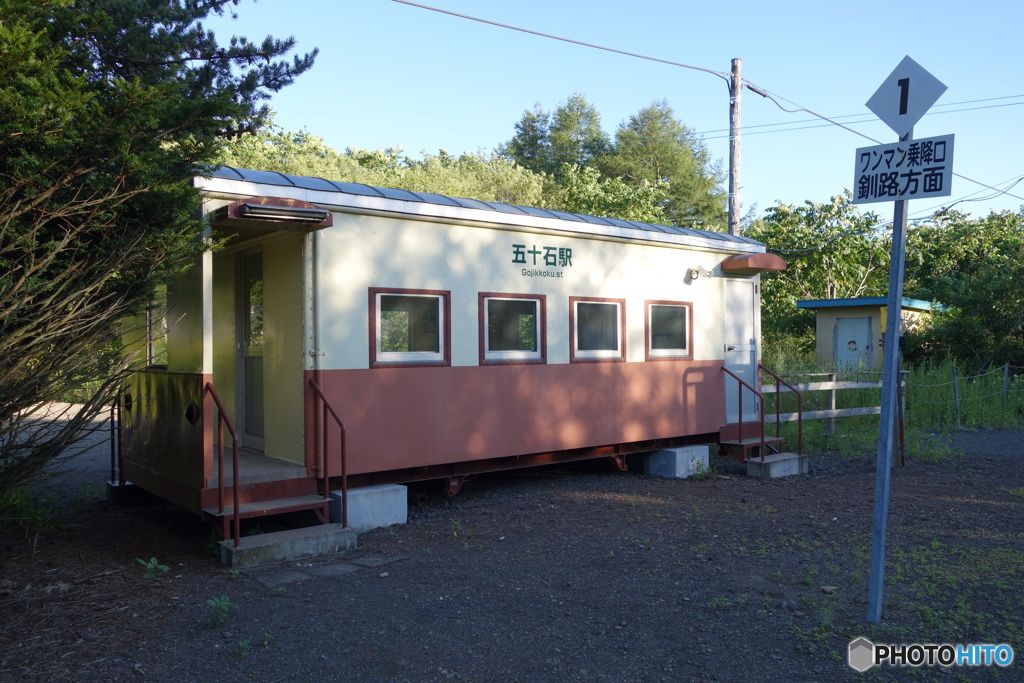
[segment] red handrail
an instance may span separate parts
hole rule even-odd
[[[314,395],[314,434],[318,437],[318,445],[314,446],[316,461],[316,473],[318,477],[322,477],[324,490],[323,494],[325,499],[329,498],[329,444],[328,415],[332,416],[340,431],[340,456],[342,497],[341,506],[342,526],[347,528],[347,474],[346,451],[346,429],[343,422],[329,402],[314,378],[310,377],[308,383]],[[322,419],[318,414],[316,403],[318,398],[322,407]]]
[[[796,395],[797,402],[798,442],[798,455],[802,455],[802,394],[791,384],[782,379],[781,377],[759,363],[758,365],[759,371],[763,371],[775,379],[776,383],[776,436],[781,436],[781,421],[780,384],[785,386]]]
[[[225,507],[224,500],[224,482],[223,465],[224,461],[223,444],[223,428],[225,424],[232,438],[232,467],[233,479],[232,483],[233,515],[233,538],[235,547],[240,546],[240,519],[238,486],[239,482],[239,441],[237,433],[226,412],[211,382],[207,382],[203,390],[202,398],[204,405],[208,395],[212,399],[218,409],[218,500],[219,512],[223,515]]]
[[[744,381],[735,373],[723,366],[723,371],[737,380],[741,386],[738,396],[738,407],[739,409],[737,418],[738,430],[738,440],[742,443],[743,435],[743,394],[742,387],[746,387],[760,399],[759,417],[758,422],[760,426],[760,440],[759,449],[762,462],[764,461],[765,447],[764,424],[763,413],[764,399],[762,393]]]

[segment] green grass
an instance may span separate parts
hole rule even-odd
[[[55,497],[51,494],[41,499],[37,497],[35,488],[31,486],[22,486],[0,492],[0,528],[9,527],[25,527],[33,530],[64,528],[67,512],[58,505]]]
[[[864,605],[823,600],[821,606],[800,605],[810,613],[806,622],[794,625],[792,632],[807,650],[834,657],[851,639],[861,634],[877,642],[1024,642],[1024,594],[1018,588],[1024,580],[1024,550],[1016,545],[997,547],[950,547],[932,534],[910,540],[890,543],[886,571],[885,620],[880,624],[866,625]],[[960,405],[959,426],[954,398],[952,364],[909,370],[906,383],[905,441],[907,454],[930,462],[952,455],[941,434],[957,428],[1020,428],[1024,421],[1024,377],[1009,378],[1005,393],[1002,369],[967,378],[960,371],[956,386]],[[867,581],[870,537],[847,538],[818,552],[804,531],[778,539],[766,556],[768,560],[783,555],[805,557],[805,567],[789,576],[775,571],[771,579],[810,589],[825,582],[842,590],[860,590]],[[826,434],[826,420],[806,420],[803,425],[804,449],[808,454],[830,452],[853,457],[873,456],[877,449],[879,416],[837,418],[834,434]],[[825,381],[827,377],[790,377],[799,373],[827,372],[805,356],[775,358],[770,368],[790,382]],[[880,389],[839,390],[837,408],[880,405]],[[804,392],[804,411],[826,409],[827,392]],[[796,443],[797,428],[795,422],[782,426],[787,445]],[[782,394],[780,412],[796,411],[795,396]],[[766,389],[766,413],[774,412],[776,399],[769,385]],[[1014,498],[1024,498],[1024,487],[1001,489]],[[838,380],[855,380],[853,375],[839,375]]]
[[[886,564],[884,618],[880,624],[865,623],[866,605],[860,600],[837,600],[843,594],[866,592],[866,568],[871,538],[866,534],[826,542],[824,552],[807,555],[801,549],[814,542],[802,530],[776,544],[768,559],[793,558],[795,553],[805,558],[808,566],[792,576],[775,570],[769,577],[772,582],[784,582],[808,592],[798,599],[807,619],[793,623],[792,632],[807,651],[835,658],[852,638],[862,635],[876,642],[973,642],[1024,643],[1024,594],[1018,587],[1024,580],[1024,550],[1015,545],[983,548],[947,545],[934,537],[903,538],[889,545]],[[818,594],[817,586],[827,584],[837,586],[837,595]],[[824,555],[834,555],[836,564],[825,570]],[[713,606],[721,609],[721,600]]]
[[[964,376],[963,369],[959,370],[956,384],[960,408],[960,426],[968,428],[1003,428],[1020,427],[1024,418],[1024,376],[1010,377],[1004,394],[1003,389],[1004,381],[1002,368],[997,368],[980,375]],[[957,414],[953,391],[953,373],[951,363],[940,366],[913,370],[908,380],[907,399],[907,423],[914,428],[935,430],[957,428]]]
[[[948,449],[935,434],[957,428],[1019,428],[1024,422],[1024,376],[1011,377],[1004,388],[1003,369],[997,368],[981,375],[965,376],[960,372],[955,385],[959,396],[954,396],[953,365],[948,364],[910,369],[906,376],[904,434],[907,454],[929,461],[939,460],[949,455]],[[847,456],[861,456],[877,452],[879,419],[877,415],[836,418],[834,433],[828,434],[826,419],[803,420],[804,453],[830,453]],[[781,357],[774,358],[777,365],[768,367],[792,384],[829,381],[828,369],[815,364],[811,356]],[[836,393],[836,409],[880,406],[881,388],[839,389]],[[773,380],[766,378],[764,389],[766,414],[797,412],[797,397],[789,392],[776,395]],[[804,391],[802,395],[802,411],[807,413],[828,408],[828,391]],[[836,381],[881,380],[881,374],[835,373]],[[796,422],[782,425],[782,433],[788,448],[795,448],[798,436]],[[773,435],[776,427],[768,425],[766,430]],[[958,425],[957,402],[960,408]]]
[[[917,546],[905,547],[895,545],[890,549],[885,583],[893,587],[887,596],[886,611],[899,618],[916,624],[915,633],[929,642],[1024,642],[1024,629],[1018,616],[1024,611],[1024,598],[1018,588],[1024,577],[1024,550],[1013,548],[969,548]]]

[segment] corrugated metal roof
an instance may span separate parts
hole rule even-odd
[[[805,309],[836,308],[863,306],[884,306],[888,304],[888,299],[885,295],[876,297],[869,297],[834,299],[810,300],[803,300],[797,301],[797,307]],[[945,311],[948,307],[942,304],[904,297],[901,301],[902,308],[930,311],[934,307],[941,311]]]
[[[245,181],[262,184],[391,199],[403,201],[490,211],[513,215],[526,215],[543,218],[551,218],[606,227],[610,226],[655,232],[707,238],[729,243],[761,244],[755,240],[725,233],[585,215],[464,198],[451,197],[432,193],[418,193],[400,189],[376,187],[357,183],[334,181],[318,178],[222,166],[210,172],[208,177]]]

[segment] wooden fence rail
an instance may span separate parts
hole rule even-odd
[[[827,377],[828,381],[815,381],[792,384],[798,392],[828,391],[827,401],[828,409],[813,411],[804,411],[801,417],[806,420],[823,419],[829,420],[825,431],[830,434],[834,433],[835,418],[855,416],[878,415],[881,411],[881,406],[873,406],[837,409],[837,392],[846,389],[873,389],[882,387],[882,380],[836,381],[837,373],[817,373],[810,375],[805,374],[798,377],[813,377],[820,376]],[[789,422],[798,420],[798,413],[784,413],[778,416],[778,422]],[[776,393],[775,385],[764,385],[762,390],[766,398]],[[902,371],[901,376],[901,384],[899,394],[901,406],[907,371]],[[776,415],[765,413],[765,423],[776,424]],[[787,393],[791,390],[780,384],[779,394]],[[881,373],[858,373],[870,375],[881,375]]]

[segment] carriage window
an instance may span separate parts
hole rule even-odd
[[[480,293],[481,335],[481,362],[545,362],[545,298],[539,295],[519,295]]]
[[[685,302],[647,301],[646,306],[647,360],[692,358],[692,342],[691,305]]]
[[[621,361],[625,359],[624,320],[624,300],[612,299],[589,299],[578,297],[570,297],[572,345],[570,351],[570,362],[584,360],[604,360]]]
[[[450,309],[448,292],[420,290],[387,290],[371,288],[370,295],[371,366],[397,363],[408,364],[450,364],[450,346],[448,341]]]
[[[146,306],[146,365],[151,366],[167,366],[167,285],[158,285],[153,298]]]

